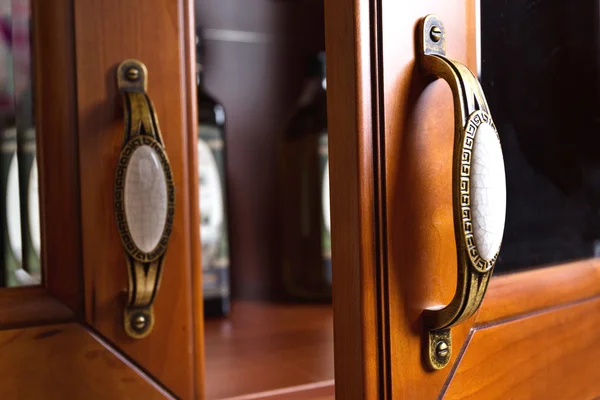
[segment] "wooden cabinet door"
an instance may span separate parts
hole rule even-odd
[[[595,123],[588,110],[596,105],[597,61],[574,43],[586,36],[592,49],[598,44],[593,33],[585,35],[586,18],[591,33],[597,26],[597,4],[582,2],[576,6],[565,2],[495,2],[426,0],[417,2],[389,0],[355,0],[351,2],[326,1],[326,46],[328,53],[328,74],[334,286],[336,398],[345,399],[588,399],[600,397],[598,331],[595,327],[600,318],[600,266],[594,256],[595,212],[579,211],[594,208],[594,155],[585,148],[594,147],[594,136],[586,133],[584,126]],[[446,82],[425,75],[418,64],[419,20],[429,14],[436,14],[445,25],[446,55],[478,74],[482,71],[483,86],[501,138],[506,169],[508,207],[504,243],[482,303],[472,316],[451,328],[452,346],[449,364],[436,371],[427,364],[429,340],[423,312],[450,304],[457,286],[457,241],[453,209],[461,200],[453,196],[453,164],[455,117],[452,91]],[[561,248],[574,248],[585,243],[587,250],[556,255]],[[493,4],[499,8],[486,20],[480,10]],[[496,81],[484,81],[491,70],[496,72]],[[510,24],[492,24],[494,18],[509,20]],[[500,8],[510,3],[517,11]],[[569,230],[574,220],[580,230]],[[539,237],[544,246],[532,242]]]
[[[133,1],[59,0],[55,1],[31,0],[32,65],[41,205],[43,284],[35,287],[0,290],[0,370],[3,374],[0,398],[99,398],[202,398],[202,298],[200,282],[199,231],[196,164],[195,51],[192,1],[137,0]],[[124,311],[129,289],[126,255],[117,227],[114,202],[116,170],[123,144],[126,120],[121,96],[117,87],[117,66],[126,59],[138,59],[147,67],[148,94],[159,122],[165,151],[170,161],[175,192],[172,230],[163,265],[162,282],[154,300],[154,326],[147,338],[133,339],[124,330]]]

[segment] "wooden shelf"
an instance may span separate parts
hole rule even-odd
[[[205,321],[206,377],[205,393],[208,400],[229,398],[234,397],[252,399],[265,397],[270,399],[283,398],[291,398],[289,393],[301,391],[314,394],[313,398],[333,398],[334,359],[333,352],[333,313],[330,305],[309,305],[283,304],[254,301],[239,301],[233,303],[233,312],[231,318]]]

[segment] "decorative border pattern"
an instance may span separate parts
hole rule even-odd
[[[163,148],[159,142],[147,135],[136,135],[125,144],[120,154],[116,172],[114,199],[115,213],[117,225],[121,238],[124,247],[130,256],[139,261],[144,262],[149,262],[157,260],[160,256],[164,254],[167,248],[168,242],[172,229],[175,205],[175,193],[174,186],[170,164],[167,156]],[[124,198],[125,178],[130,159],[135,150],[144,145],[150,146],[155,151],[159,158],[166,181],[167,191],[167,208],[166,217],[162,234],[157,246],[150,252],[145,252],[138,248],[133,239],[130,232],[125,209]]]
[[[469,117],[463,131],[463,140],[460,163],[459,190],[463,234],[465,246],[471,262],[472,267],[479,272],[484,273],[490,271],[494,266],[499,253],[498,251],[491,260],[486,260],[480,256],[475,240],[473,229],[471,207],[471,161],[475,135],[479,127],[485,123],[491,125],[498,138],[498,133],[490,115],[483,111],[479,110],[472,113]]]

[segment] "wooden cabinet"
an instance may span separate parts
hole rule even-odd
[[[519,70],[505,61],[514,49],[525,52],[526,46],[484,32],[499,21],[484,18],[486,5],[475,0],[407,2],[384,0],[269,2],[254,0],[247,7],[229,0],[205,2],[195,8],[194,1],[136,0],[32,0],[35,116],[40,183],[43,283],[34,287],[0,289],[0,398],[62,398],[353,399],[576,399],[599,397],[597,328],[600,317],[600,265],[595,257],[594,152],[579,157],[574,149],[593,147],[592,135],[578,134],[579,147],[561,147],[567,141],[558,128],[538,150],[539,131],[518,127],[508,105],[527,79],[510,80]],[[452,342],[448,365],[433,371],[427,364],[428,338],[422,312],[451,303],[459,277],[453,191],[455,112],[452,91],[446,82],[424,75],[417,62],[418,22],[428,14],[436,14],[445,25],[446,55],[480,76],[503,144],[508,182],[507,255],[501,253],[481,306],[472,316],[451,328]],[[297,42],[304,53],[326,49],[333,265],[333,304],[276,303],[279,239],[271,213],[278,203],[273,196],[276,137],[300,84],[283,87],[290,74],[300,78],[299,56],[288,44]],[[147,338],[131,339],[124,329],[123,313],[129,290],[126,257],[115,221],[113,197],[116,171],[126,120],[116,78],[118,64],[131,57],[144,62],[148,72],[148,93],[159,121],[175,184],[175,213],[161,285],[154,302],[155,327]],[[207,86],[221,94],[230,119],[229,180],[232,223],[233,315],[228,319],[203,321],[196,144],[197,134],[194,41],[196,20],[207,30]],[[543,216],[545,221],[564,221],[575,215],[562,212],[562,202],[590,208],[590,225],[576,233],[587,250],[554,257],[550,251],[537,258],[516,216],[514,198],[550,193],[522,194],[516,175],[539,176],[558,192],[556,213]],[[546,46],[529,75],[548,64],[558,68],[537,77],[535,89],[562,79],[568,53],[585,64],[579,84],[599,66],[569,39],[569,45]],[[563,83],[559,94],[544,91],[542,101],[529,91],[532,109],[553,110],[571,98],[584,99],[582,109],[586,113],[597,98]],[[582,170],[580,192],[565,184],[558,167],[547,173],[548,157],[537,157],[542,149],[562,154]],[[555,125],[564,129],[568,121],[584,119],[575,106]],[[578,9],[563,4],[572,27]],[[273,120],[262,116],[266,109],[279,116]],[[528,144],[528,152],[518,153],[523,138]],[[303,22],[318,18],[315,30]],[[560,38],[577,37],[572,29]],[[505,27],[492,33],[513,31]]]
[[[579,240],[587,246],[587,260],[573,262],[574,256],[558,257],[551,247],[564,245],[549,234],[554,225],[567,224],[564,214],[578,191],[568,192],[526,154],[521,140],[537,140],[529,149],[542,159],[550,141],[567,140],[567,134],[552,126],[585,115],[572,110],[558,89],[564,86],[587,105],[594,101],[581,86],[563,85],[567,54],[585,60],[585,52],[565,39],[579,31],[565,20],[563,34],[549,37],[539,31],[551,21],[577,14],[583,21],[585,6],[537,4],[512,3],[514,11],[494,14],[492,18],[481,20],[486,2],[465,1],[457,2],[430,1],[412,2],[356,0],[349,5],[341,1],[326,1],[326,46],[328,53],[330,140],[333,239],[336,396],[343,399],[467,399],[565,399],[596,398],[600,392],[593,342],[599,337],[591,326],[598,317],[599,269],[593,254],[595,230],[575,231],[567,239]],[[506,244],[519,268],[530,267],[523,260],[555,265],[514,273],[502,264],[502,250],[496,269],[503,273],[492,278],[480,308],[473,316],[451,329],[453,348],[448,366],[433,372],[426,364],[427,332],[424,327],[423,310],[450,304],[457,282],[457,244],[454,231],[453,169],[454,117],[452,94],[446,82],[426,76],[418,66],[416,37],[420,18],[434,13],[445,23],[446,54],[477,73],[482,52],[488,55],[483,64],[483,87],[489,91],[490,107],[503,140],[508,184],[509,219],[530,217],[519,213],[524,192],[539,205],[528,212],[542,214],[547,204],[532,184],[517,185],[519,175],[539,174],[566,193],[554,212],[545,216],[543,224],[532,222],[519,228],[507,225],[505,234]],[[584,163],[585,151],[577,154],[564,144],[556,153],[586,165],[584,176],[594,172],[594,161]],[[528,114],[530,123],[547,117],[550,128],[537,134],[534,124],[517,126],[516,110]],[[535,260],[527,244],[534,234],[547,241],[543,256]],[[494,87],[485,81],[490,61],[503,65],[494,69],[506,87]],[[517,90],[534,81],[539,89],[542,78],[547,85],[544,91],[528,91],[528,99],[517,98]],[[521,41],[526,41],[537,58],[527,57]],[[595,86],[594,73],[577,78]],[[598,63],[590,59],[583,70],[597,70]],[[510,24],[494,25],[492,19],[513,19]],[[545,41],[538,47],[530,43],[532,36]],[[496,94],[511,90],[511,95],[501,101]],[[547,162],[558,170],[560,157]],[[540,113],[549,102],[554,112]],[[588,146],[593,145],[593,138],[582,135]],[[521,244],[521,253],[515,252],[516,244]],[[514,48],[523,50],[517,58]]]
[[[32,1],[32,35],[34,68],[36,124],[41,192],[43,284],[37,287],[2,290],[0,302],[2,333],[2,369],[6,374],[0,392],[2,398],[192,398],[202,395],[203,382],[202,317],[202,300],[199,279],[199,249],[195,142],[196,134],[193,5],[188,1],[61,1]],[[113,200],[116,168],[124,136],[125,118],[116,78],[117,65],[131,57],[142,61],[148,68],[148,93],[159,119],[174,178],[176,211],[169,245],[163,265],[165,272],[154,304],[155,322],[153,333],[143,340],[130,339],[123,328],[123,311],[127,299],[128,281],[125,254],[115,223]]]

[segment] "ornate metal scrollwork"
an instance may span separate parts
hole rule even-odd
[[[453,209],[455,238],[457,245],[458,277],[456,290],[453,300],[446,307],[423,310],[424,327],[429,337],[426,341],[425,358],[429,366],[434,369],[441,369],[449,363],[452,353],[451,328],[473,315],[483,300],[501,245],[506,206],[506,188],[502,155],[499,137],[494,124],[483,92],[478,80],[469,69],[459,62],[446,57],[445,29],[440,19],[434,15],[429,15],[421,20],[418,32],[417,61],[421,70],[424,74],[443,78],[449,85],[453,94],[455,122],[453,168]]]
[[[117,76],[118,87],[123,97],[125,116],[124,140],[116,170],[114,198],[115,213],[117,225],[126,254],[129,282],[128,300],[124,312],[124,328],[128,335],[137,339],[147,336],[151,331],[155,323],[152,305],[159,289],[164,259],[172,228],[175,205],[175,192],[171,169],[162,138],[157,117],[147,93],[147,71],[145,65],[136,60],[126,60],[118,67]]]

